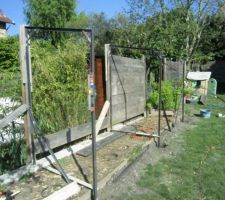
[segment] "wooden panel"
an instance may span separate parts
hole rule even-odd
[[[26,112],[29,108],[28,106],[24,104],[25,105],[22,105],[14,111],[8,115],[4,118],[0,120],[0,129],[2,129],[3,128],[16,119],[21,115]]]
[[[99,115],[101,111],[103,106],[106,99],[106,92],[105,94],[106,87],[104,79],[104,65],[103,58],[99,57],[95,59],[95,82],[97,94],[96,99],[96,116],[98,116]]]
[[[114,96],[122,94],[132,93],[132,92],[134,93],[138,91],[144,91],[144,87],[146,86],[141,85],[135,86],[137,85],[127,85],[123,87],[119,86],[116,86],[118,87],[114,86],[112,88],[112,96]]]
[[[112,114],[112,120],[113,124],[118,123],[124,121],[141,114],[144,113],[145,109],[145,64],[143,60],[129,58],[117,56],[113,56],[109,58],[110,63],[111,81],[111,100],[112,106],[111,110]]]
[[[112,105],[120,104],[123,103],[128,100],[129,101],[133,100],[135,101],[136,99],[137,104],[140,100],[141,101],[145,99],[143,95],[143,92],[145,91],[141,90],[137,90],[127,93],[123,94],[125,93],[114,95],[113,96],[112,101]],[[132,97],[136,96],[135,97],[135,98]]]
[[[129,106],[124,104],[118,104],[113,106],[112,109],[112,116],[113,124],[125,121],[129,119],[142,114],[143,112],[144,114],[145,102],[146,101],[140,101],[140,102]]]
[[[87,123],[76,127],[64,129],[64,130],[57,132],[53,134],[47,135],[45,137],[49,144],[51,148],[52,149],[64,145],[68,143],[82,138],[91,134],[91,123]],[[37,154],[42,153],[48,151],[46,144],[44,144],[37,139],[34,140],[35,152]],[[102,125],[102,129],[106,128],[107,126],[108,119],[106,118],[105,118]]]
[[[113,55],[109,58],[111,65],[112,70],[114,67],[114,70],[116,65],[116,67],[120,72],[120,70],[122,71],[126,71],[131,69],[134,70],[138,70],[138,69],[142,70],[144,65],[144,61],[140,60],[141,59],[136,59],[125,57],[118,56],[114,55]]]
[[[122,74],[120,73],[119,75],[115,74],[112,75],[112,77],[111,81],[112,85],[129,85],[135,83],[140,85],[144,85],[145,83],[145,76],[143,76],[143,72],[141,73],[135,73],[129,74],[129,77],[127,73],[126,74]]]

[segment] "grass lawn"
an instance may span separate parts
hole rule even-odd
[[[150,164],[147,166],[144,174],[137,184],[143,192],[142,194],[136,194],[122,195],[120,199],[139,200],[164,200],[162,199],[175,200],[177,199],[182,200],[219,200],[225,199],[225,118],[219,118],[216,116],[218,112],[225,114],[225,108],[216,107],[215,104],[225,104],[225,102],[215,98],[210,98],[207,105],[212,104],[215,106],[211,106],[212,114],[211,119],[200,119],[197,126],[184,134],[178,136],[184,140],[184,150],[172,158],[165,159],[160,161],[154,166]],[[200,107],[207,107],[198,105],[194,108],[199,110]],[[224,99],[225,99],[225,96],[219,96]]]

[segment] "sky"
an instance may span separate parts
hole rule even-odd
[[[107,17],[111,17],[115,15],[117,13],[123,10],[126,6],[126,0],[77,0],[77,11],[79,12],[83,11],[88,14],[95,12],[105,12]],[[25,24],[25,18],[23,12],[23,0],[0,0],[0,9],[2,9],[5,15],[11,19],[17,24],[15,25],[11,25],[8,30],[8,34],[10,35],[14,35],[18,34],[19,30],[19,26],[22,24]]]

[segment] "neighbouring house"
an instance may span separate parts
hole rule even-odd
[[[7,24],[10,24],[8,25],[12,24],[14,25],[15,23],[9,18],[4,15],[2,10],[0,8],[0,38],[2,37],[6,37],[7,35],[7,28],[8,30]]]

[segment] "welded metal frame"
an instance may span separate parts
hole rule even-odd
[[[158,112],[158,116],[157,139],[157,145],[158,149],[160,146],[161,126],[161,111],[163,110],[166,120],[169,131],[171,131],[171,128],[167,118],[163,103],[162,96],[162,85],[163,73],[163,69],[166,63],[165,62],[166,57],[161,51],[150,48],[142,47],[122,46],[123,45],[108,44],[108,48],[104,48],[109,51],[109,55],[112,55],[111,52],[112,49],[120,48],[121,49],[126,49],[139,50],[145,52],[149,52],[146,54],[150,55],[154,55],[157,56],[160,61],[159,69],[159,82],[158,80],[159,88],[159,100],[158,105],[159,103]],[[184,122],[184,87],[185,87],[184,83],[185,77],[186,64],[184,61],[183,66],[183,71],[182,90],[182,122]],[[112,103],[111,103],[110,104],[110,109],[109,113],[110,119],[109,121],[110,125],[110,129],[108,130],[112,129]],[[111,102],[111,97],[112,96],[111,91],[111,72],[109,76],[110,88],[109,87],[110,92],[109,96],[110,98],[110,102]]]
[[[31,78],[32,80],[30,61],[30,53],[29,49],[30,45],[29,40],[29,33],[27,32],[34,30],[54,32],[71,33],[89,33],[91,38],[87,38],[90,43],[90,71],[94,76],[95,70],[95,59],[94,38],[94,33],[92,29],[86,29],[64,28],[50,28],[34,26],[22,26],[21,29],[21,34],[25,41],[24,41],[26,46],[21,48],[25,48],[24,57],[20,59],[22,60],[26,58],[26,60],[24,64],[23,64],[25,67],[23,72],[22,70],[23,76],[27,77],[26,78],[26,84],[24,84],[25,88],[26,96],[25,100],[28,102],[28,106],[31,108],[32,103],[31,91],[32,93],[31,84]],[[97,194],[97,173],[96,152],[96,130],[95,126],[96,122],[95,115],[95,92],[93,92],[91,96],[91,107],[94,108],[90,110],[91,114],[92,130],[92,154],[93,176],[93,183],[91,197],[92,200],[96,200],[98,195]],[[32,145],[27,148],[31,148],[32,150],[31,154],[32,162],[35,163],[35,155],[34,148],[32,140],[31,143]],[[29,133],[30,137],[32,137],[31,129],[30,128]],[[29,111],[28,114],[30,113]]]
[[[160,133],[161,125],[160,120],[161,116],[161,112],[162,96],[162,68],[165,63],[164,62],[164,58],[166,58],[161,51],[156,50],[151,48],[141,47],[123,46],[121,45],[109,44],[109,49],[107,50],[111,53],[108,54],[112,55],[111,52],[112,49],[124,49],[139,50],[145,52],[149,52],[146,54],[150,55],[154,55],[158,57],[160,61],[159,72],[159,97],[158,122],[158,128],[157,133],[158,131],[157,143],[157,147],[160,147],[160,139],[161,131]],[[110,100],[110,113],[109,111],[110,117],[110,129],[112,129],[112,109],[111,104],[112,106],[111,99],[111,95],[112,97],[111,90],[111,72],[110,74],[109,79],[110,85],[110,89],[109,87],[110,92],[110,96],[109,94]]]

